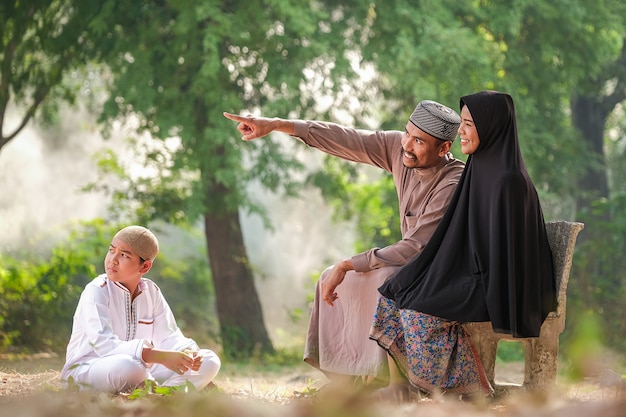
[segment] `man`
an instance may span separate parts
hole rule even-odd
[[[333,381],[355,381],[362,377],[369,383],[386,379],[387,367],[386,352],[368,337],[378,298],[378,287],[398,269],[420,253],[435,230],[446,209],[462,173],[464,164],[454,158],[449,151],[461,121],[460,116],[450,108],[433,101],[426,100],[419,103],[409,118],[404,131],[380,131],[358,130],[326,122],[243,116],[224,113],[225,117],[237,122],[244,141],[262,137],[274,131],[286,133],[323,152],[346,160],[370,164],[392,173],[399,199],[402,240],[383,248],[374,248],[340,261],[323,272],[318,283],[309,325],[304,356],[306,362],[322,371]]]

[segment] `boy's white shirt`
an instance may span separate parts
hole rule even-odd
[[[173,314],[158,286],[148,278],[142,278],[139,283],[138,294],[131,303],[131,293],[122,285],[107,278],[106,274],[102,274],[87,284],[82,293],[74,315],[72,333],[67,349],[66,362],[61,373],[61,378],[66,379],[71,375],[81,371],[80,364],[95,358],[118,354],[127,354],[143,362],[142,351],[145,346],[152,346],[157,349],[171,350],[198,349],[197,344],[191,339],[184,336],[177,325]],[[152,365],[144,363],[147,367]]]

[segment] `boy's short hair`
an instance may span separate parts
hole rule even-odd
[[[135,225],[132,225],[124,228],[117,232],[114,238],[121,240],[130,246],[133,251],[141,258],[144,260],[148,260],[153,261],[156,257],[159,251],[159,247],[157,238],[151,231],[144,227]]]

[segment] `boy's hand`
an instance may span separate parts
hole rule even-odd
[[[160,363],[165,366],[171,370],[179,374],[183,374],[189,370],[192,366],[194,362],[193,355],[183,352],[175,351],[163,351],[163,362]]]
[[[182,352],[184,352],[191,355],[193,359],[193,362],[190,368],[193,371],[199,371],[201,364],[202,364],[203,356],[197,351],[189,349],[186,349]]]

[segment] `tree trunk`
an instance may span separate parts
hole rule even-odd
[[[222,344],[225,356],[234,359],[248,358],[254,354],[265,352],[272,353],[274,349],[266,329],[261,306],[244,244],[238,211],[232,210],[218,214],[205,214],[205,231],[209,260],[215,289],[217,310],[221,330]],[[220,199],[228,194],[229,190],[219,184],[213,184],[211,199]]]
[[[579,181],[579,193],[577,199],[577,210],[590,210],[591,203],[596,199],[609,196],[606,162],[604,152],[604,133],[606,120],[609,114],[602,103],[598,102],[597,98],[588,96],[577,96],[572,97],[571,106],[573,124],[581,134],[583,140],[588,144],[587,149],[588,153],[586,157],[588,164],[583,175]]]

